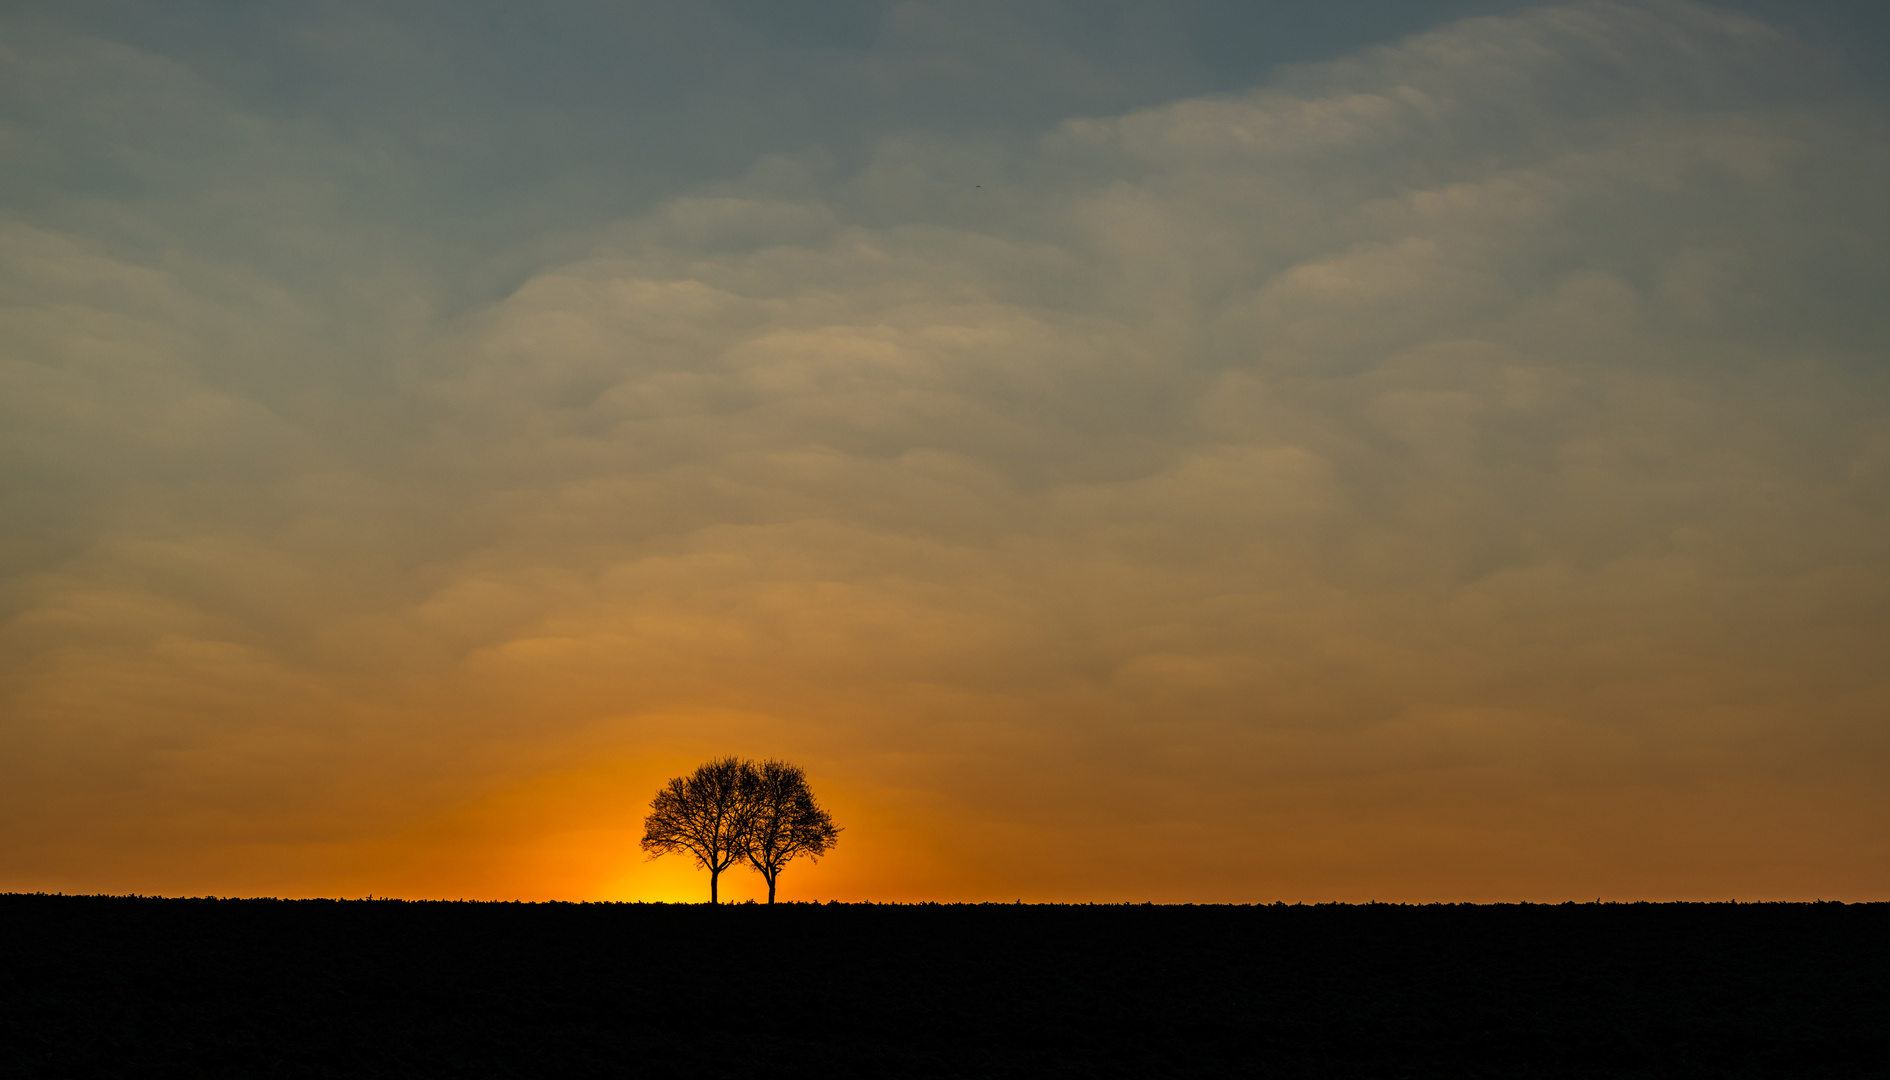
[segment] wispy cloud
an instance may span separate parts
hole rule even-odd
[[[1019,133],[891,133],[856,161],[817,149],[777,154],[591,235],[526,241],[506,265],[538,264],[496,300],[471,304],[450,245],[378,224],[361,192],[404,174],[365,131],[244,111],[153,56],[81,42],[34,64],[33,86],[79,78],[69,151],[33,127],[9,143],[84,194],[3,224],[5,454],[13,614],[5,631],[8,885],[395,892],[661,892],[624,838],[663,771],[725,748],[803,759],[851,829],[817,887],[843,895],[1232,898],[1861,894],[1882,888],[1886,607],[1890,586],[1890,422],[1884,381],[1890,152],[1880,105],[1835,87],[1806,48],[1762,24],[1696,6],[1592,3],[1461,22],[1232,92]],[[167,161],[138,148],[180,137],[205,175],[166,194]]]

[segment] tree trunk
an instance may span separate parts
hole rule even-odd
[[[717,885],[718,885],[719,872],[711,867],[711,904],[719,904]]]
[[[768,899],[767,903],[772,906],[775,902],[775,897],[776,879],[778,875],[778,870],[775,873],[767,875],[768,888]]]

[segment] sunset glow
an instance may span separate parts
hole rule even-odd
[[[1883,898],[1890,885],[1890,101],[1881,79],[1833,40],[1764,9],[1661,2],[1415,5],[1347,32],[1154,16],[1155,5],[996,8],[950,2],[837,6],[797,27],[739,4],[550,5],[529,26],[482,4],[273,8],[226,24],[208,4],[97,18],[54,6],[2,18],[8,188],[0,221],[0,573],[0,891],[703,901],[704,874],[636,849],[657,786],[718,754],[796,762],[845,833],[831,855],[783,873],[782,899],[1200,901]],[[1244,32],[1277,51],[1213,61],[1204,40]],[[726,873],[725,899],[765,897],[759,876]]]

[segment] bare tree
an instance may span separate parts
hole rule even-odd
[[[698,867],[709,870],[711,877],[711,903],[718,903],[718,875],[746,854],[745,837],[749,830],[755,784],[753,765],[733,757],[724,757],[702,765],[687,777],[672,778],[652,799],[641,846],[652,858],[683,851],[694,856]]]
[[[826,811],[817,804],[801,768],[772,758],[757,764],[743,763],[747,774],[744,784],[749,806],[741,847],[753,868],[762,874],[768,885],[768,904],[774,904],[778,876],[789,861],[803,854],[815,860],[836,845],[839,831]]]

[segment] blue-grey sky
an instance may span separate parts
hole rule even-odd
[[[0,887],[127,891],[685,898],[698,883],[633,851],[640,806],[662,778],[718,752],[802,761],[850,831],[834,857],[786,884],[788,896],[1221,900],[1880,895],[1889,880],[1890,642],[1890,101],[1884,15],[1866,4],[1587,3],[5,4],[0,15],[0,596]]]
[[[404,259],[424,258],[455,304],[487,299],[514,286],[553,249],[580,249],[589,230],[695,186],[741,174],[763,155],[824,150],[841,170],[856,166],[890,133],[914,129],[988,138],[1029,138],[1072,116],[1110,114],[1184,97],[1244,90],[1286,65],[1323,61],[1460,18],[1528,8],[1511,0],[1348,0],[1336,3],[550,3],[546,4],[121,2],[9,3],[3,13],[16,54],[4,103],[6,120],[31,136],[10,163],[5,205],[25,219],[59,222],[90,196],[159,208],[190,200],[222,172],[300,168],[273,145],[195,128],[172,94],[201,95],[258,122],[300,132],[296,153],[331,155],[326,197],[353,220],[410,235]],[[1828,55],[1827,76],[1881,86],[1890,54],[1890,23],[1880,6],[1845,0],[1737,0],[1718,7],[1762,17]],[[72,55],[79,42],[95,49],[123,48],[167,69],[157,97],[134,103],[111,99],[155,92],[101,55]],[[321,256],[281,241],[259,244],[250,256],[283,276],[321,270]],[[175,241],[207,244],[257,241],[256,231],[180,223]]]
[[[202,92],[268,121],[323,127],[374,155],[339,193],[352,212],[407,228],[436,231],[481,254],[542,234],[636,212],[689,186],[742,173],[759,155],[822,148],[853,164],[888,133],[908,129],[1027,138],[1071,116],[1111,114],[1182,97],[1244,90],[1284,65],[1326,60],[1457,19],[1529,8],[1512,0],[1345,0],[1333,3],[654,3],[565,2],[529,5],[466,3],[81,3],[6,4],[10,36],[26,56],[76,40],[108,42],[163,61]],[[6,97],[8,119],[54,144],[59,160],[23,163],[4,197],[23,211],[86,193],[162,200],[217,163],[215,149],[163,129],[103,133],[72,122],[74,98],[134,90],[124,74],[78,61],[59,75],[16,86]],[[1733,0],[1718,7],[1757,15],[1827,52],[1846,77],[1880,81],[1890,49],[1890,20],[1880,6],[1848,0]],[[148,137],[150,160],[127,160],[116,139]]]

